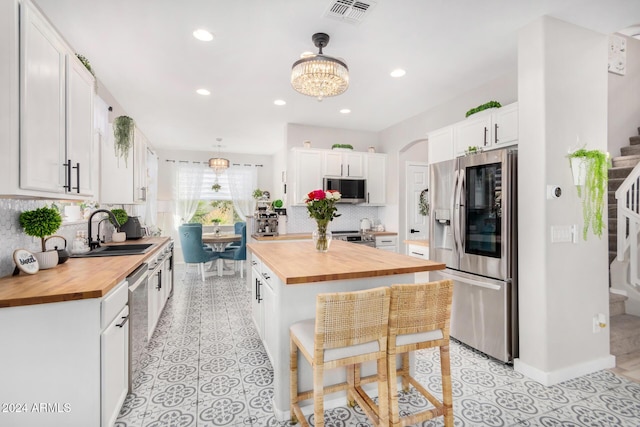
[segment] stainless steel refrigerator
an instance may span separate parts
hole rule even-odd
[[[454,286],[450,335],[454,338],[495,358],[510,363],[518,354],[517,261],[517,150],[512,148],[489,151],[430,165],[430,259],[445,263],[447,268],[429,276],[436,279],[454,279]]]

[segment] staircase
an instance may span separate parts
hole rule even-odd
[[[640,186],[640,166],[636,168],[640,160],[640,128],[638,128],[638,135],[630,137],[630,145],[622,148],[620,157],[614,157],[608,173],[608,200],[609,260],[611,267],[611,286],[628,294],[622,295],[618,293],[610,293],[610,352],[619,360],[624,360],[624,355],[640,354],[640,317],[626,313],[627,295],[632,295],[635,301],[640,300],[639,271],[638,241],[634,239],[630,230],[634,230],[636,226],[640,226],[639,204]],[[618,212],[620,208],[623,215],[619,217]],[[622,232],[622,236],[618,236],[618,231]],[[620,251],[621,256],[616,260]]]

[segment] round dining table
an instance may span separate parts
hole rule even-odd
[[[202,238],[202,242],[205,244],[211,245],[216,251],[220,252],[224,251],[226,246],[230,243],[235,242],[239,242],[242,240],[242,236],[239,234],[223,234],[207,233],[203,233]]]

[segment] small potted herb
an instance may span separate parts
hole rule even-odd
[[[52,268],[58,264],[58,252],[54,250],[47,251],[45,244],[46,237],[52,235],[58,230],[62,223],[62,218],[58,210],[52,207],[44,207],[33,210],[25,211],[20,214],[19,221],[24,230],[27,235],[40,238],[42,252],[34,254],[39,263],[40,269]]]

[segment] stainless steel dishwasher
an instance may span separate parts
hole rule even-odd
[[[132,392],[132,386],[141,368],[141,361],[148,343],[147,337],[148,321],[148,265],[144,262],[126,278],[129,284],[129,316],[130,322],[129,345],[129,391]]]

